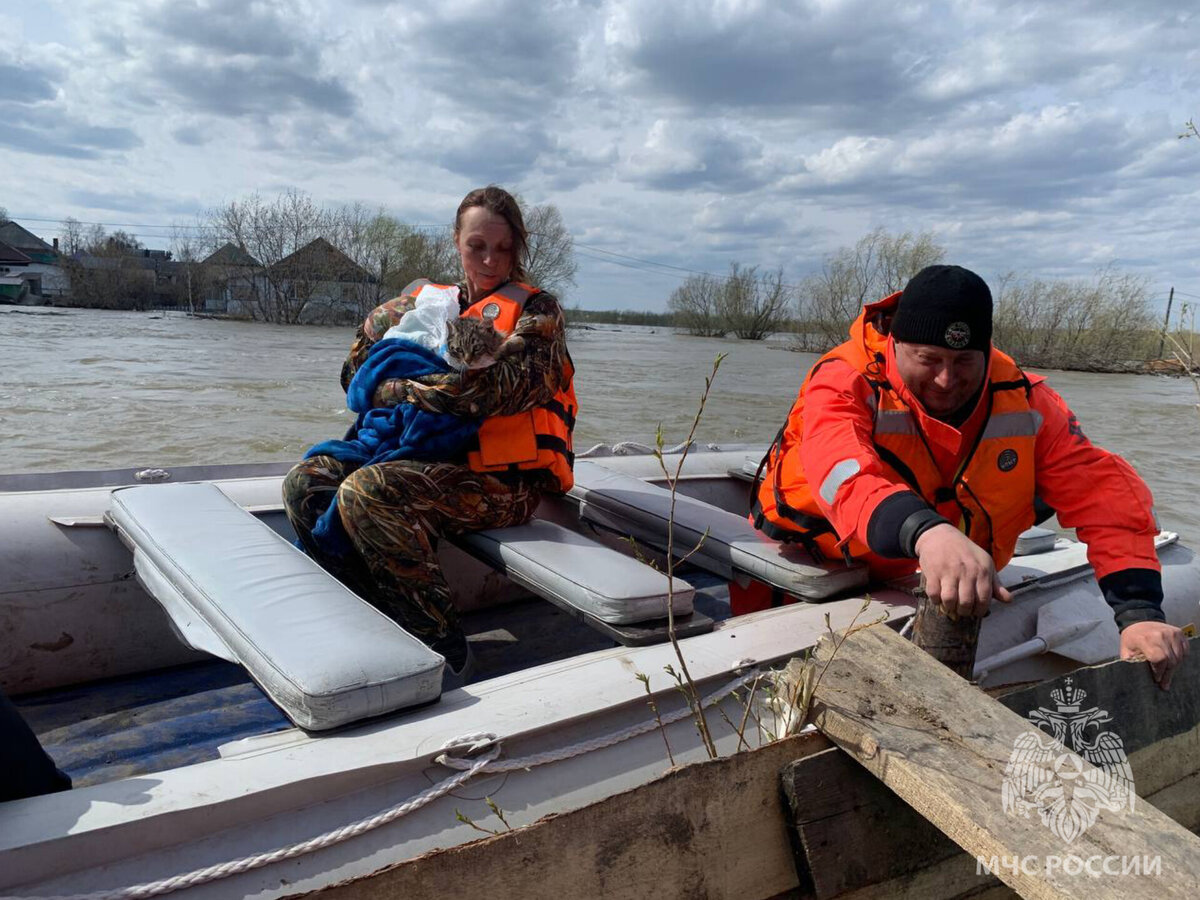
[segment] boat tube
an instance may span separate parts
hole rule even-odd
[[[0,894],[31,897],[113,891],[144,884],[187,891],[189,897],[284,897],[306,893],[476,838],[494,803],[513,827],[594,802],[653,779],[674,764],[707,758],[674,674],[681,667],[664,618],[670,606],[686,668],[711,707],[707,717],[717,751],[732,754],[753,738],[739,724],[754,679],[766,668],[800,654],[831,628],[878,620],[900,629],[915,607],[909,584],[867,585],[863,569],[817,562],[754,531],[744,518],[750,488],[745,464],[761,450],[742,447],[691,451],[678,480],[672,546],[677,557],[699,547],[668,581],[664,564],[671,494],[653,456],[610,456],[579,462],[579,485],[569,496],[546,499],[531,525],[444,542],[438,551],[481,667],[475,683],[442,692],[439,660],[296,552],[278,496],[286,465],[7,476],[0,479],[0,631],[5,637],[0,679],[76,789],[0,805]],[[1013,604],[996,604],[982,626],[978,653],[985,685],[1041,680],[1117,654],[1117,632],[1078,541],[1052,533],[1033,533],[1000,578],[1017,594]],[[1172,534],[1159,537],[1168,619],[1182,625],[1197,619],[1200,563]],[[729,595],[758,582],[807,600],[732,617]]]

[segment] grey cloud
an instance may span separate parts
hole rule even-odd
[[[307,74],[315,67],[289,60],[283,61],[207,60],[167,57],[155,63],[154,74],[193,109],[224,116],[271,115],[306,109],[338,116],[349,116],[357,106],[356,98],[338,79]]]
[[[500,0],[488,5],[457,8],[433,4],[419,14],[408,14],[395,24],[395,46],[415,48],[413,52],[394,57],[393,65],[400,65],[421,89],[450,99],[464,107],[516,120],[551,114],[552,108],[567,98],[580,55],[578,32],[586,27],[575,14],[579,5],[568,1],[546,9],[516,0]]]
[[[42,106],[32,107],[0,102],[0,120],[6,123],[0,130],[0,145],[31,153],[80,159],[97,158],[109,152],[127,150],[141,145],[141,140],[131,129],[120,127],[96,126],[80,120],[61,110]]]
[[[614,21],[611,53],[632,73],[637,88],[697,110],[798,118],[812,127],[878,133],[920,129],[977,101],[1069,88],[1080,95],[1097,96],[1157,77],[1148,67],[1165,44],[1178,45],[1187,35],[1167,12],[1148,17],[1140,7],[1122,10],[1114,4],[1083,12],[1070,6],[1094,7],[1098,4],[953,6],[934,14],[925,7],[882,4],[859,0],[833,5],[786,2],[738,7],[692,4],[690,9],[648,1],[631,3]]]
[[[211,141],[212,137],[211,133],[202,127],[194,125],[188,125],[176,128],[171,132],[173,137],[182,144],[193,146],[201,146]]]
[[[163,213],[191,215],[200,212],[200,205],[193,201],[167,197],[143,191],[120,192],[116,191],[95,191],[83,189],[75,189],[67,192],[67,199],[73,204],[93,209],[143,214],[152,211]]]
[[[53,83],[46,73],[36,69],[0,62],[0,101],[9,100],[26,103],[53,99],[57,94]]]
[[[493,127],[481,127],[478,132],[442,132],[430,130],[413,151],[417,157],[434,163],[475,183],[503,182],[510,183],[520,181],[535,167],[539,156],[553,149],[554,143],[544,130],[536,126],[516,126],[498,120],[491,123]],[[479,136],[494,134],[498,137],[493,141]]]
[[[742,192],[761,185],[771,176],[770,166],[764,162],[763,145],[756,137],[715,123],[697,125],[660,120],[652,127],[644,145],[631,154],[621,171],[630,179],[657,189],[673,191],[696,189]]]
[[[172,0],[157,9],[146,21],[150,27],[164,36],[183,44],[211,49],[221,55],[240,54],[258,57],[287,57],[297,49],[297,42],[293,36],[296,22],[304,15],[301,10],[293,8],[293,19],[285,19],[279,9],[260,4],[248,4],[240,0],[217,0],[202,5],[194,0]]]

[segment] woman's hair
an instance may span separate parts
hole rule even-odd
[[[510,278],[517,281],[525,281],[527,277],[525,266],[528,250],[527,233],[520,206],[512,195],[495,184],[470,191],[464,198],[457,209],[454,224],[454,235],[458,235],[464,213],[472,207],[480,207],[504,219],[510,227],[513,240],[513,268]]]

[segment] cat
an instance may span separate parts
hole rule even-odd
[[[449,321],[447,328],[447,361],[457,368],[471,370],[486,368],[505,356],[524,350],[525,342],[522,336],[506,336],[495,330],[490,320],[473,317],[460,317]]]

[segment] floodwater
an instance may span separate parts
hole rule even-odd
[[[0,427],[5,455],[0,471],[6,473],[299,459],[311,444],[343,433],[350,420],[337,376],[353,335],[351,328],[281,326],[188,318],[184,315],[0,307],[0,340],[5,373],[0,379]],[[645,327],[594,326],[569,333],[581,410],[576,435],[577,451],[601,441],[632,440],[650,444],[660,421],[668,444],[684,440],[717,355],[726,353],[696,434],[703,443],[767,443],[778,429],[814,356],[788,351],[786,336],[760,343],[697,338]],[[1128,458],[1152,486],[1163,528],[1178,531],[1194,545],[1200,538],[1200,420],[1195,389],[1188,379],[1054,372],[1050,383],[1068,399],[1090,439]]]

